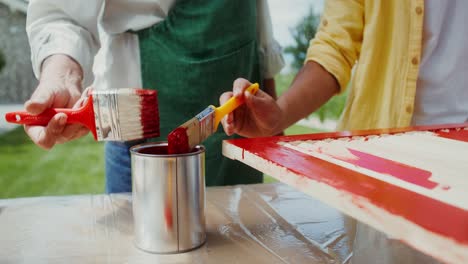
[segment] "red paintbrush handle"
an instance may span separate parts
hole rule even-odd
[[[6,121],[11,123],[27,125],[33,125],[46,126],[53,117],[58,113],[64,113],[68,116],[67,123],[71,123],[72,117],[76,114],[76,110],[60,108],[56,108],[54,109],[50,108],[45,110],[44,112],[38,115],[33,115],[25,111],[10,112],[5,114]]]
[[[76,109],[58,108],[51,108],[47,109],[42,113],[38,115],[33,115],[29,113],[24,111],[12,112],[6,113],[5,118],[7,122],[19,124],[29,125],[33,125],[46,126],[53,117],[55,115],[58,113],[63,113],[67,115],[67,123],[78,123],[82,124],[88,128],[93,134],[95,139],[97,139],[92,98],[90,95],[85,105],[80,108]]]

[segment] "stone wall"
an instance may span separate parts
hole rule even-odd
[[[6,64],[0,73],[0,104],[22,103],[28,99],[38,84],[33,74],[30,58],[30,50],[25,29],[26,18],[25,14],[18,12],[13,12],[6,6],[0,3],[0,49],[5,56]]]

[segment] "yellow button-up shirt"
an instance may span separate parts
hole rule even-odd
[[[316,36],[311,40],[307,55],[306,61],[314,61],[320,64],[336,78],[342,91],[346,88],[351,79],[351,84],[347,102],[337,130],[348,130],[410,126],[413,111],[422,45],[424,5],[424,0],[327,0]],[[354,73],[351,77],[351,70],[356,65]]]

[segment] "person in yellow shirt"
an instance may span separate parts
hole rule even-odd
[[[232,96],[246,97],[246,104],[227,116],[222,123],[227,135],[236,134],[248,137],[271,136],[283,130],[316,110],[334,95],[348,88],[349,93],[345,109],[336,130],[379,129],[419,125],[468,122],[468,48],[466,44],[468,40],[465,11],[468,7],[468,1],[408,0],[351,0],[347,1],[327,0],[316,36],[311,40],[304,65],[287,91],[277,101],[260,91],[254,95],[244,91],[251,84],[248,80],[238,79],[234,82],[233,91],[225,93],[220,97],[221,104]],[[378,259],[378,263],[428,263],[434,260],[363,225],[358,225],[353,263],[363,263]]]
[[[465,1],[406,0],[384,1],[363,0],[345,1],[328,0],[326,4],[316,36],[311,40],[305,63],[288,90],[276,102],[261,92],[253,96],[246,94],[248,107],[241,108],[224,120],[223,124],[227,134],[237,134],[250,137],[272,135],[288,127],[316,110],[334,95],[345,90],[349,84],[349,93],[346,106],[336,130],[350,130],[401,127],[412,125],[442,123],[457,123],[466,122],[468,118],[468,89],[466,89],[468,65],[468,51],[465,47],[468,32],[462,12]],[[248,82],[241,79],[234,82],[233,93],[229,92],[222,95],[219,101],[223,102],[232,96],[241,96]]]

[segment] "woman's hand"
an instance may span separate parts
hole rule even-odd
[[[220,98],[220,104],[223,104],[233,96],[241,98],[245,97],[245,103],[229,114],[222,120],[223,127],[227,135],[237,134],[246,137],[270,136],[279,133],[283,129],[281,126],[283,113],[274,99],[266,93],[260,90],[254,95],[244,90],[252,84],[248,80],[240,78],[234,82],[232,92],[223,93]]]

